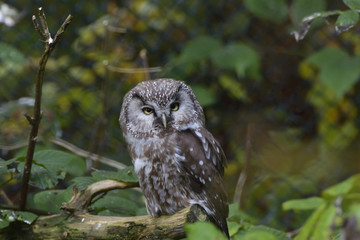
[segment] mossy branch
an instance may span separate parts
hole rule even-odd
[[[30,225],[22,223],[22,225],[17,226],[15,231],[11,228],[6,228],[2,233],[0,230],[0,239],[19,239],[23,240],[34,239],[95,239],[99,240],[112,239],[130,240],[137,239],[163,239],[167,238],[178,239],[185,237],[185,232],[182,227],[188,223],[193,223],[197,221],[209,221],[209,217],[204,209],[198,205],[192,205],[172,215],[162,216],[158,218],[154,218],[148,215],[144,216],[121,217],[92,215],[87,212],[93,198],[99,194],[114,189],[123,189],[137,186],[137,183],[129,183],[112,180],[104,180],[89,185],[86,189],[80,190],[74,187],[73,196],[69,202],[63,203],[62,207],[63,211],[61,214],[56,214],[48,216],[41,216],[34,222]]]
[[[185,233],[182,227],[187,223],[192,223],[196,221],[209,221],[208,217],[204,209],[197,205],[194,205],[184,209],[173,215],[165,216],[154,218],[150,216],[118,217],[100,216],[90,215],[87,211],[92,199],[99,194],[110,190],[130,188],[138,186],[138,183],[129,183],[112,180],[103,180],[90,185],[85,189],[80,191],[75,186],[72,197],[69,202],[63,203],[62,208],[64,212],[63,214],[44,217],[40,217],[33,226],[33,236],[37,239],[41,239],[45,236],[49,237],[49,232],[53,238],[74,239],[82,238],[91,239],[153,239],[174,238],[176,239],[185,237]]]
[[[32,239],[95,239],[99,240],[112,239],[126,240],[147,239],[163,239],[167,238],[178,239],[186,237],[183,227],[186,223],[192,223],[198,221],[207,221],[208,217],[204,209],[197,205],[192,205],[172,215],[155,218],[148,216],[120,217],[91,215],[88,213],[84,213],[72,215],[64,214],[53,215],[44,217],[39,217],[37,221],[32,226],[30,232]]]

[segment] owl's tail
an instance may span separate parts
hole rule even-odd
[[[230,238],[229,234],[228,227],[226,219],[221,217],[210,215],[209,214],[210,220],[210,221],[216,225],[227,237],[228,239]]]

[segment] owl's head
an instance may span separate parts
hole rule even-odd
[[[159,79],[141,82],[126,94],[123,102],[119,120],[122,130],[125,135],[130,134],[134,137],[156,136],[179,130],[184,130],[190,128],[197,128],[203,126],[205,120],[203,111],[191,88],[183,82],[170,79]]]

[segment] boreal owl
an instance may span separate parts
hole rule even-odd
[[[159,79],[141,82],[126,94],[123,102],[119,120],[138,179],[145,198],[147,211],[153,217],[172,214],[192,204],[198,204],[205,210],[214,224],[229,237],[226,219],[228,215],[228,207],[227,196],[223,183],[222,177],[226,163],[226,158],[222,149],[210,132],[205,129],[205,119],[203,110],[190,87],[183,82],[170,79]]]

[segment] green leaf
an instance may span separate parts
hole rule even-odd
[[[315,230],[314,228],[314,233],[312,234],[312,238],[315,239],[332,239],[331,236],[332,232],[331,229],[331,225],[332,225],[334,221],[334,217],[336,216],[336,207],[332,204],[326,208],[322,213],[318,221]]]
[[[240,100],[247,101],[248,99],[246,88],[243,85],[241,81],[238,81],[240,80],[227,75],[221,75],[219,79],[219,82],[222,88],[228,91],[233,98]]]
[[[337,48],[332,48],[326,47],[310,56],[305,60],[306,62],[317,65],[321,68],[322,68],[329,65],[333,65],[339,63],[339,61],[346,59],[349,57],[347,53],[347,52]]]
[[[141,207],[143,208],[138,208],[136,212],[136,216],[141,216],[148,215],[146,207]]]
[[[72,195],[71,188],[70,188],[66,190],[52,190],[44,191],[37,193],[34,197],[34,201],[36,208],[46,211],[55,212],[60,212],[60,208],[63,202],[65,202],[69,201]]]
[[[318,12],[325,11],[326,9],[326,0],[315,0],[317,1],[311,0],[294,0],[291,7],[292,15],[295,24],[299,24],[302,20],[305,17],[313,13]]]
[[[357,215],[360,219],[360,192],[356,193],[352,193],[344,195],[343,199],[342,197],[341,207],[344,213],[348,216]],[[360,227],[360,222],[358,222],[358,223]]]
[[[10,223],[9,221],[0,217],[0,229],[2,229],[8,227]]]
[[[17,64],[24,64],[25,62],[25,58],[23,54],[19,51],[10,45],[6,43],[2,42],[0,42],[0,60],[5,61],[10,61]]]
[[[21,211],[5,210],[0,210],[0,229],[8,226],[10,222],[19,221],[23,222],[27,224],[31,224],[38,216],[37,215],[30,212]]]
[[[94,178],[92,177],[76,177],[71,180],[78,188],[78,189],[82,190],[86,188],[88,186],[95,182]]]
[[[92,175],[95,181],[99,181],[107,179],[120,180],[118,181],[129,182],[138,182],[137,176],[134,171],[134,169],[132,166],[119,170],[118,172],[112,171],[100,171],[92,172],[91,176]]]
[[[242,210],[239,209],[239,204],[237,203],[233,203],[229,205],[229,213],[228,220],[233,221],[244,223],[245,222],[254,223],[258,221],[246,213]],[[244,228],[244,226],[241,227]]]
[[[260,74],[259,75],[260,62],[258,54],[253,49],[246,45],[239,43],[231,44],[224,47],[216,51],[211,55],[211,59],[215,66],[217,66],[221,68],[233,70],[237,73],[239,77],[244,77],[249,70],[253,70],[250,73],[251,77],[255,78],[259,78]]]
[[[358,79],[360,75],[360,56],[351,57],[344,51],[340,49],[332,48],[324,48],[324,49],[312,55],[306,59],[306,62],[319,66],[319,77],[320,81],[333,90],[340,99],[355,83]]]
[[[0,158],[0,168],[3,167],[5,167],[15,162],[17,159],[15,158],[8,160],[6,160],[6,161]]]
[[[287,16],[287,8],[286,1],[284,0],[245,0],[245,4],[248,9],[255,15],[261,18],[263,18],[274,22],[279,23],[285,20]]]
[[[343,0],[344,3],[350,8],[355,10],[360,9],[360,0]]]
[[[319,207],[326,202],[321,198],[317,197],[310,197],[312,198],[302,199],[296,199],[287,201],[282,204],[282,206],[283,210],[287,211],[288,210],[308,210],[315,209]]]
[[[338,59],[340,61],[336,64],[330,64],[323,67],[320,71],[319,77],[322,82],[327,86],[334,90],[338,98],[342,98],[345,93],[356,83],[360,75],[360,55],[356,58]]]
[[[337,19],[336,24],[339,27],[346,27],[348,30],[348,28],[353,26],[358,23],[359,19],[359,14],[357,11],[353,10],[349,10],[344,12],[343,12],[339,15]]]
[[[292,33],[297,41],[304,39],[310,28],[312,23],[316,21],[316,20],[325,19],[328,17],[335,15],[338,15],[342,13],[342,11],[338,10],[332,10],[334,11],[317,12],[310,14],[303,18],[296,31],[292,31]]]
[[[359,191],[360,185],[360,174],[357,174],[340,183],[328,188],[322,192],[322,195],[327,198],[335,198],[339,196],[342,196],[351,192],[352,192],[352,190],[356,189],[356,191]]]
[[[60,172],[59,174],[55,173],[57,172],[49,171],[41,167],[34,165],[32,167],[32,172],[30,180],[33,184],[41,189],[49,189],[53,188],[57,185],[58,181],[58,180],[62,180],[66,177],[65,176],[64,172]]]
[[[207,59],[211,54],[211,53],[215,51],[221,47],[221,43],[218,39],[208,36],[200,36],[198,37],[193,39],[188,42],[185,46],[178,59],[177,60],[177,64],[191,63],[201,61]]]
[[[186,233],[189,240],[225,240],[227,239],[223,233],[211,223],[209,222],[198,222],[191,224],[187,224],[183,227]]]
[[[299,240],[308,240],[314,230],[315,229],[320,217],[326,208],[326,204],[324,204],[317,208],[312,214],[302,227],[296,239]]]
[[[64,179],[64,175],[63,172],[60,172],[50,171],[43,166],[45,165],[38,165],[35,161],[32,166],[31,174],[30,179],[31,184],[32,184],[41,189],[44,189],[53,188],[56,186],[59,179]],[[24,167],[24,163],[23,162],[19,163],[18,168],[22,174]]]
[[[54,171],[63,171],[71,174],[75,176],[79,176],[83,175],[86,169],[86,165],[84,160],[76,155],[69,153],[61,151],[55,150],[43,150],[35,152],[34,156],[34,160],[36,164],[45,166],[47,170]]]
[[[15,162],[16,160],[16,158],[12,159],[6,161],[0,158],[0,174],[2,175],[6,173],[7,171],[8,173],[8,168],[7,166]]]
[[[137,213],[138,208],[137,204],[133,201],[125,199],[119,196],[106,196],[98,200],[93,204],[90,206],[95,209],[95,211],[99,213],[99,215],[112,215],[119,216],[117,215],[126,216],[135,216]]]
[[[0,77],[4,77],[7,73],[12,72],[17,72],[22,70],[26,63],[26,61],[25,57],[20,51],[8,44],[3,42],[0,42]]]
[[[116,176],[115,180],[119,180],[125,182],[138,182],[138,179],[133,166],[132,166],[119,170]]]
[[[242,225],[236,222],[228,222],[228,225],[229,235],[232,236],[237,233],[242,226]]]
[[[117,173],[118,172],[112,171],[107,171],[104,170],[100,171],[96,171],[91,173],[92,176],[95,181],[99,181],[109,179],[116,179]]]
[[[255,231],[253,232],[246,232],[242,234],[237,238],[235,239],[248,240],[265,240],[263,239],[270,240],[278,240],[278,238],[270,233],[262,231]]]
[[[203,107],[209,106],[215,103],[216,101],[216,99],[214,95],[209,89],[209,87],[207,87],[200,85],[192,85],[191,87],[193,91],[201,105]]]
[[[247,240],[264,240],[262,239],[271,240],[288,240],[288,239],[285,233],[275,229],[264,226],[252,226],[248,231],[244,231],[239,234],[236,235],[236,239]]]
[[[24,222],[28,224],[31,224],[38,216],[35,214],[30,212],[20,211],[16,211],[17,220],[20,221]]]

